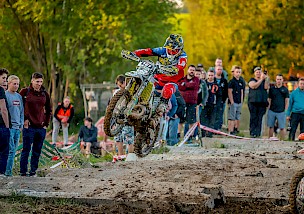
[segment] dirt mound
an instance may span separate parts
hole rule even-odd
[[[145,208],[134,207],[123,203],[119,203],[110,206],[104,205],[92,206],[73,202],[72,200],[44,199],[21,197],[12,197],[8,198],[0,198],[1,214],[6,214],[15,213],[15,214],[24,213],[57,214],[66,214],[83,213],[87,214],[114,213],[136,213],[140,214],[149,213],[193,213],[224,214],[230,213],[263,214],[267,213],[272,214],[274,213],[279,214],[285,214],[289,213],[288,207],[275,205],[274,203],[258,200],[249,202],[247,201],[240,201],[228,200],[226,204],[213,209],[209,209],[205,207],[195,207],[195,210],[190,209],[187,211],[181,211],[182,208],[173,202],[166,207],[162,207],[155,203],[151,204],[151,207],[147,209]]]

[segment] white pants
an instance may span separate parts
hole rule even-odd
[[[54,116],[53,121],[53,129],[52,138],[52,142],[55,143],[57,142],[57,139],[60,127],[60,123]],[[63,135],[64,141],[64,145],[67,145],[68,143],[68,124],[67,126],[63,126],[62,124]]]

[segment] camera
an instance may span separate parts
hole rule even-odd
[[[264,70],[264,74],[267,75],[268,71],[267,73],[267,70]]]

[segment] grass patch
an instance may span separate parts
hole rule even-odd
[[[162,154],[167,153],[171,150],[169,148],[165,146],[161,146],[160,148],[153,149],[151,152],[151,154]]]
[[[212,145],[212,148],[216,148],[221,149],[221,148],[225,148],[227,147],[223,144],[218,142],[214,142]]]
[[[104,156],[96,155],[92,155],[91,154],[89,158],[86,158],[79,150],[75,150],[77,151],[70,152],[67,154],[62,153],[63,156],[72,156],[72,158],[67,158],[65,159],[70,167],[73,168],[84,168],[91,167],[91,164],[93,164],[105,162],[111,162],[113,158],[112,154],[107,154]],[[41,159],[43,158],[44,164],[42,164],[40,160],[39,165],[39,167],[37,173],[38,176],[44,176],[44,173],[38,173],[38,171],[42,172],[47,169],[63,160],[60,159],[56,161],[51,160],[51,158],[47,158],[40,157]],[[20,171],[20,162],[19,160],[15,161],[13,171],[13,176],[19,175]],[[58,168],[64,168],[66,167],[63,163],[60,167],[59,165]]]
[[[240,137],[245,137],[245,134],[242,132],[241,132],[236,135]]]
[[[111,162],[113,160],[113,156],[111,154],[107,154],[104,156],[97,156],[91,155],[89,159],[90,162],[94,164],[96,163],[107,162]]]

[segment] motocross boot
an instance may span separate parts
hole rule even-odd
[[[161,98],[158,106],[156,110],[156,114],[160,116],[162,116],[165,112],[168,105],[169,100],[164,98]]]

